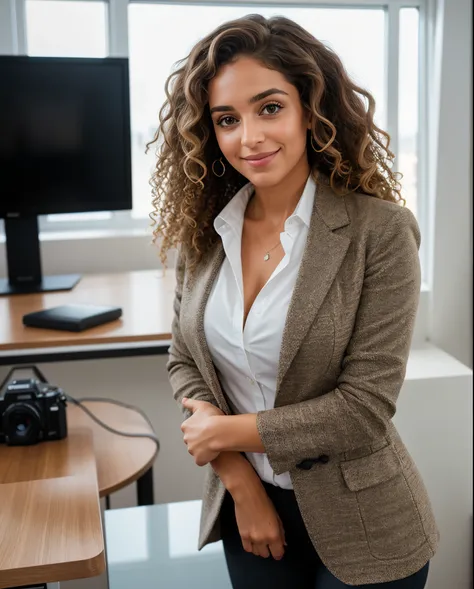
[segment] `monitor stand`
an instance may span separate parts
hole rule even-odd
[[[0,279],[0,295],[24,294],[57,291],[71,290],[81,278],[78,274],[50,276],[42,276],[40,247],[37,216],[16,216],[5,218],[6,251],[7,255],[8,279]]]

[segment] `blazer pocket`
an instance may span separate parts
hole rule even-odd
[[[366,456],[359,458],[341,462],[341,468],[344,480],[348,488],[352,491],[358,491],[380,484],[393,478],[401,472],[401,465],[399,460],[391,446],[388,445],[375,452]]]
[[[426,542],[426,538],[418,509],[396,453],[390,444],[367,456],[348,461],[344,461],[340,464],[343,478],[348,489],[355,494],[369,549],[371,555],[380,560],[388,560],[405,558],[415,552]]]

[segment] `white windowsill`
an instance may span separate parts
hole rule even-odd
[[[455,358],[439,348],[433,345],[427,343],[422,346],[411,349],[407,365],[406,375],[405,379],[411,381],[423,379],[459,377],[464,376],[472,376],[473,373],[471,369],[463,364]]]
[[[40,232],[40,241],[69,241],[91,239],[115,239],[120,238],[124,239],[141,237],[146,238],[152,238],[152,232],[151,228],[149,229],[129,228],[131,229],[92,229],[82,230],[54,231]]]
[[[77,240],[94,239],[114,239],[121,238],[125,239],[129,238],[144,237],[152,237],[152,229],[129,228],[129,229],[119,228],[121,229],[90,229],[59,231],[46,231],[40,232],[40,241],[44,242],[55,241],[60,241],[69,242]],[[2,232],[0,235],[0,243],[5,243],[5,236]]]
[[[406,381],[460,377],[472,377],[473,371],[453,357],[448,354],[441,349],[427,343],[423,347],[413,348],[410,351],[405,378]],[[144,343],[124,344],[92,345],[59,347],[39,348],[34,350],[34,354],[46,354],[66,352],[89,352],[106,348],[111,349],[119,349],[135,347],[138,348],[145,348],[159,345],[168,348],[172,341],[167,340],[158,341],[157,340]],[[14,350],[15,355],[27,355],[33,352],[30,350]],[[0,357],[7,357],[11,355],[12,351],[0,352]]]
[[[92,240],[135,240],[143,238],[147,246],[151,243],[153,236],[151,227],[147,229],[132,228],[128,229],[97,229],[58,231],[49,231],[40,233],[40,241],[45,242],[65,242],[65,244],[70,244],[75,241]],[[429,284],[423,283],[421,287],[421,293],[430,293]],[[0,244],[5,243],[5,236],[0,234]]]

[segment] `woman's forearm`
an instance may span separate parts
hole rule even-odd
[[[241,453],[232,451],[226,451],[220,453],[218,457],[210,463],[213,469],[221,480],[224,486],[234,498],[234,499],[245,492],[256,484],[261,483],[259,478],[252,466]]]
[[[213,450],[221,452],[230,451],[264,453],[265,449],[262,443],[256,424],[256,414],[242,414],[244,415],[221,416],[216,416],[213,420]]]

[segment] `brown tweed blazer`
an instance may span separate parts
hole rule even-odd
[[[271,466],[277,474],[289,471],[303,520],[316,549],[327,568],[343,582],[352,585],[386,582],[408,576],[418,570],[435,554],[439,536],[427,493],[418,471],[391,421],[404,378],[420,293],[419,230],[413,214],[405,207],[362,194],[337,197],[327,184],[318,184],[307,242],[286,321],[279,362],[275,408],[258,413],[257,424]],[[187,397],[208,401],[231,413],[206,344],[203,326],[204,311],[211,289],[225,255],[220,241],[191,275],[186,268],[185,255],[180,255],[177,265],[177,285],[168,372],[176,400]],[[199,546],[220,539],[219,514],[225,490],[212,468],[207,465]]]

